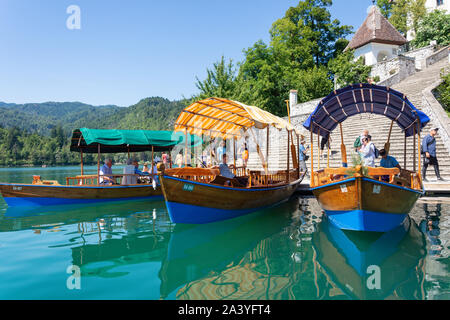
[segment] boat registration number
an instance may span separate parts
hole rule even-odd
[[[13,190],[21,191],[22,189],[22,187],[13,186]]]
[[[194,185],[190,184],[184,184],[183,189],[184,191],[188,191],[190,192],[194,190]]]

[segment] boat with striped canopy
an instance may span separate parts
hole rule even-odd
[[[313,193],[329,218],[338,228],[349,230],[387,232],[405,221],[409,212],[417,200],[424,192],[421,174],[421,160],[420,155],[421,145],[420,132],[430,120],[428,116],[413,105],[404,94],[386,87],[369,84],[358,84],[349,86],[335,91],[322,100],[303,125],[311,134],[311,166],[312,170],[310,186]],[[349,169],[347,161],[347,151],[344,143],[342,123],[348,118],[361,113],[369,113],[383,115],[392,121],[384,149],[389,153],[390,139],[393,125],[397,124],[404,133],[406,156],[406,138],[412,137],[415,147],[417,142],[417,148],[413,147],[413,158],[418,160],[418,171],[415,167],[410,170],[396,168],[368,167],[357,163]],[[338,168],[325,168],[314,171],[314,158],[313,135],[316,134],[319,142],[320,136],[328,138],[329,134],[339,126],[341,133],[341,154],[342,166]]]
[[[234,178],[222,176],[219,167],[190,167],[190,151],[186,146],[183,168],[166,169],[163,165],[158,167],[161,185],[171,220],[175,223],[196,224],[208,223],[232,218],[243,215],[284,202],[293,194],[302,180],[304,175],[299,168],[297,155],[300,135],[290,123],[262,109],[226,99],[211,97],[193,103],[183,110],[176,121],[174,131],[183,132],[187,137],[191,134],[206,136],[210,139],[220,139],[233,145],[233,164],[231,168]],[[269,171],[268,163],[269,137],[271,127],[281,130],[286,130],[288,134],[287,170]],[[256,145],[256,150],[261,161],[263,169],[259,171],[253,171],[243,166],[236,166],[236,141],[250,135]],[[266,154],[264,155],[253,129],[265,130],[266,142]],[[208,149],[212,155],[211,143]],[[294,137],[298,139],[295,147]]]
[[[156,172],[151,172],[148,179],[142,179],[134,174],[108,175],[117,182],[112,185],[101,184],[100,159],[102,153],[127,153],[130,158],[130,152],[137,152],[152,151],[152,160],[154,152],[170,150],[179,144],[185,145],[184,135],[168,131],[132,130],[109,130],[82,128],[73,131],[70,150],[74,152],[79,152],[81,157],[81,174],[74,177],[66,177],[66,185],[54,180],[42,180],[40,176],[34,175],[31,184],[21,183],[0,183],[0,191],[8,206],[36,206],[72,204],[137,199],[162,199],[161,187],[155,181]],[[83,157],[85,153],[97,153],[97,174],[89,175],[84,174]],[[194,145],[200,143],[198,136],[192,136],[190,143]]]

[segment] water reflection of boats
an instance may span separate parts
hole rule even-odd
[[[352,299],[424,299],[421,287],[424,274],[420,272],[425,254],[425,239],[413,219],[408,218],[405,223],[386,233],[346,231],[340,229],[333,225],[328,219],[324,219],[319,226],[319,232],[315,233],[312,240],[317,257],[318,268],[325,276],[329,285],[325,286],[321,285],[319,296],[332,296],[330,286],[339,289],[348,297]]]
[[[223,299],[230,295],[229,288],[233,287],[232,291],[242,290],[241,295],[249,288],[261,287],[263,277],[258,272],[256,276],[252,263],[247,263],[245,258],[252,260],[266,256],[268,248],[265,239],[278,232],[288,225],[290,220],[274,213],[273,210],[264,210],[234,219],[203,225],[176,225],[170,239],[167,255],[162,265],[159,275],[161,279],[161,297],[166,298],[174,293],[178,299]],[[233,274],[243,282],[241,287],[231,284],[220,284],[214,281],[210,281],[209,277],[229,278],[228,274]],[[286,203],[276,208],[278,212],[289,214],[297,209],[299,202],[294,200]],[[275,281],[271,286],[275,287]],[[255,284],[255,280],[260,282]]]
[[[99,222],[102,218],[113,217],[117,218],[126,217],[141,212],[145,212],[152,214],[154,209],[157,212],[165,212],[165,202],[157,201],[140,200],[142,201],[126,201],[110,203],[104,203],[93,205],[73,205],[69,207],[65,205],[53,206],[25,207],[8,207],[4,213],[0,215],[0,232],[5,232],[32,229],[44,229],[50,226],[61,225],[65,225],[88,222]]]

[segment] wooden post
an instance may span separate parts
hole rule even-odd
[[[236,163],[236,136],[233,136],[233,154],[234,168],[234,172],[235,176],[237,174]]]
[[[320,128],[317,135],[318,151],[318,169],[319,171],[321,166],[321,162],[320,160],[321,156],[320,151],[321,151],[320,146]]]
[[[418,172],[417,172],[419,179],[420,183],[422,181],[421,172],[421,134],[420,136],[421,128],[421,122],[419,117],[417,117],[418,128],[417,132],[418,138],[417,137],[418,143]]]
[[[187,163],[188,151],[187,149],[189,148],[187,146],[188,144],[187,138],[188,140],[187,131],[187,126],[185,129],[185,167],[187,167]]]
[[[343,167],[347,167],[347,157],[346,148],[344,142],[343,132],[342,123],[340,123],[339,126],[340,126],[341,140],[341,157],[342,165]]]
[[[416,134],[416,128],[414,124],[413,126],[413,171],[416,172],[416,142],[415,138]]]
[[[296,134],[297,140],[297,151],[296,149],[297,153],[297,175],[299,180],[300,176],[300,164],[299,153],[300,151],[299,146],[300,144],[299,140],[300,142],[299,136],[300,135]]]
[[[154,154],[154,147],[152,144],[152,154],[151,159],[152,157],[151,162],[151,175],[153,181],[154,178],[154,168],[153,164]]]
[[[81,158],[81,175],[84,175],[83,159],[83,150],[81,149],[80,148],[81,152],[80,150],[81,154],[80,152]]]
[[[268,124],[267,128],[266,143],[266,166],[268,170],[268,166],[269,152],[269,132],[270,128]]]
[[[403,133],[405,133],[404,140],[404,169],[407,169],[407,140],[406,131]]]
[[[290,134],[288,130],[286,129],[288,135],[287,144],[287,183],[289,183],[290,179],[290,147]]]
[[[310,143],[311,147],[310,152],[311,165],[310,186],[313,187],[314,187],[314,173],[313,160],[314,156],[313,147],[313,135],[312,124],[311,122],[310,133]]]
[[[98,161],[97,166],[98,167],[97,170],[98,168],[97,173],[97,181],[99,185],[100,183],[99,178],[100,172],[99,174],[100,170],[100,144],[98,144],[98,159],[97,163]]]

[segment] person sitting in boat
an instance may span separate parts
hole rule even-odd
[[[380,155],[382,158],[380,162],[380,167],[389,168],[399,168],[401,171],[401,167],[396,159],[388,154],[388,153],[385,149],[381,149],[380,151]],[[385,176],[381,176],[382,181],[390,182],[389,181],[389,176],[387,175],[383,175]]]
[[[380,166],[386,168],[394,168],[396,167],[400,169],[401,171],[401,167],[396,159],[388,154],[388,153],[385,149],[381,149],[380,151],[380,155],[382,158],[380,162]]]
[[[364,163],[363,165],[366,166],[371,167],[375,167],[375,157],[376,159],[375,151],[375,147],[373,143],[371,141],[371,137],[370,135],[367,137],[363,137],[362,139],[362,143],[363,143],[360,149],[359,148],[359,152]]]
[[[238,184],[242,186],[246,186],[248,179],[244,177],[237,177],[231,172],[230,168],[227,163],[227,155],[223,153],[222,158],[222,163],[217,167],[215,168],[218,168],[220,172],[220,176],[230,179],[233,179]],[[233,167],[235,166],[231,165],[231,169],[235,168]]]
[[[139,169],[139,164],[137,160],[133,160],[133,166],[135,167],[134,172],[134,174],[138,175],[141,178],[146,178],[144,177],[151,175],[147,172],[144,172],[140,170]],[[140,181],[144,181],[147,179],[138,179],[138,183],[142,182]]]
[[[104,165],[100,168],[99,173],[99,183],[105,185],[112,185],[117,183],[113,177],[112,168],[111,170],[112,164],[112,159],[108,158],[106,159],[105,160]]]

